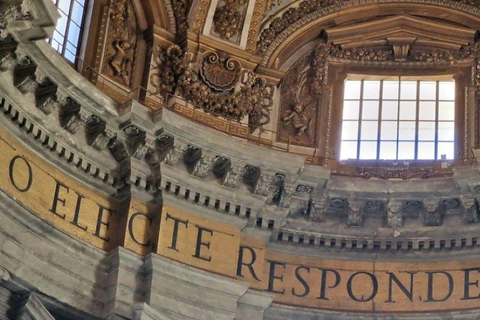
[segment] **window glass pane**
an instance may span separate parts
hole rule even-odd
[[[58,33],[59,32],[55,30],[53,34],[52,43],[52,45],[57,51],[61,52],[62,51],[57,48],[62,48],[63,46],[64,41],[64,37]]]
[[[416,102],[412,101],[401,101],[400,104],[400,120],[415,120],[416,118]]]
[[[63,36],[65,36],[66,32],[66,28],[68,19],[68,16],[62,13],[58,21],[57,20],[56,31],[59,33]]]
[[[405,160],[414,159],[415,153],[415,143],[413,142],[399,142],[398,151],[398,159]]]
[[[355,141],[342,141],[341,146],[340,160],[354,159],[357,159],[357,142]]]
[[[398,102],[396,101],[383,101],[382,106],[382,119],[385,120],[397,120],[398,118]]]
[[[396,158],[396,152],[397,142],[386,142],[382,141],[381,143],[380,141],[380,154],[379,159],[386,160],[395,160]]]
[[[454,141],[454,122],[439,122],[438,125],[438,140],[441,141]]]
[[[76,0],[73,5],[72,14],[72,22],[73,20],[76,24],[81,25],[83,16],[84,9]]]
[[[378,136],[378,122],[376,121],[362,121],[361,134],[360,140],[377,140]]]
[[[439,82],[439,100],[455,100],[455,82],[451,81],[453,82]]]
[[[454,143],[452,142],[439,142],[438,145],[437,159],[441,160],[442,155],[446,155],[446,159],[448,160],[452,160],[454,157]]]
[[[49,40],[50,44],[61,54],[65,56],[65,58],[71,62],[75,63],[76,57],[80,43],[80,36],[83,25],[83,18],[85,10],[85,0],[54,0],[53,2],[57,7],[60,14],[60,18],[57,23],[53,38]]]
[[[74,54],[77,50],[75,46],[74,46],[68,42],[67,43],[66,48],[66,52],[68,52],[73,55],[74,55]]]
[[[344,99],[360,99],[360,95],[361,81],[356,81],[348,80],[347,82],[346,80],[345,86]]]
[[[433,102],[427,101],[429,102],[422,101],[420,102],[419,103],[419,120],[435,120],[436,108],[436,103],[432,101]]]
[[[360,144],[360,157],[358,158],[365,160],[369,160],[376,159],[377,157],[377,141],[373,142],[367,141],[369,142],[362,141]]]
[[[418,138],[419,140],[430,141],[434,141],[435,139],[435,122],[419,122],[419,127]]]
[[[383,99],[398,99],[399,91],[399,82],[397,81],[384,81],[383,86]]]
[[[346,120],[358,120],[359,116],[359,101],[345,101],[344,104],[343,115],[343,119]]]
[[[439,102],[439,120],[454,120],[455,118],[455,110],[454,102]]]
[[[433,142],[419,142],[418,145],[418,159],[423,160],[434,160],[435,158],[435,143]]]
[[[364,91],[363,98],[366,99],[379,99],[380,91],[380,81],[364,81]]]
[[[383,121],[381,124],[381,140],[397,140],[397,122],[395,121]]]
[[[69,42],[76,47],[78,45],[79,39],[80,29],[78,26],[71,24],[68,31],[68,37],[67,37]]]
[[[362,111],[362,119],[365,120],[376,120],[378,119],[379,107],[379,101],[365,101],[363,102]]]
[[[70,10],[70,5],[72,0],[60,0],[58,4],[58,8],[64,13],[68,15]]]
[[[415,140],[415,122],[413,121],[400,121],[399,124],[399,140]]]
[[[356,121],[343,121],[342,130],[342,140],[357,140],[358,138],[358,122]]]
[[[421,81],[420,84],[420,100],[436,100],[436,82],[431,82]]]
[[[73,63],[75,62],[75,55],[70,51],[66,50],[64,53],[64,57],[68,60]]]
[[[401,84],[401,99],[414,100],[416,100],[417,96],[417,83],[414,81],[402,81]]]

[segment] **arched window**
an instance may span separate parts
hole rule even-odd
[[[58,21],[53,36],[49,41],[52,47],[73,64],[76,64],[82,37],[87,5],[87,0],[53,0],[58,9],[61,16]]]

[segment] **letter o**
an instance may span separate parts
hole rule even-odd
[[[30,165],[26,159],[22,156],[18,156],[13,157],[9,165],[9,177],[12,184],[17,190],[23,193],[23,192],[27,192],[31,187],[33,179],[32,169]],[[19,185],[15,182],[13,170],[18,159],[24,160],[22,161],[27,165],[28,173],[28,180],[26,186],[22,188],[18,186]]]
[[[150,246],[151,242],[149,239],[149,241],[145,243],[138,241],[134,234],[133,230],[134,224],[134,220],[139,216],[144,216],[149,222],[150,227],[152,224],[153,218],[144,213],[139,212],[135,212],[130,218],[128,224],[128,231],[131,239],[136,243],[142,246]]]
[[[353,274],[352,274],[348,280],[347,283],[347,290],[348,294],[352,300],[359,302],[366,302],[370,301],[374,299],[378,292],[378,281],[374,275],[370,273],[366,272],[357,272]],[[372,293],[368,298],[364,299],[363,295],[359,300],[353,293],[352,284],[353,280],[356,276],[361,274],[364,274],[370,277],[372,281],[373,288]]]

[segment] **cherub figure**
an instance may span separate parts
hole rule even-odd
[[[124,40],[117,40],[113,42],[113,46],[117,52],[111,57],[110,64],[114,71],[115,75],[121,77],[125,84],[129,85],[129,74],[128,65],[131,61],[128,52],[130,50],[131,46],[129,42]]]
[[[306,112],[308,111],[308,105],[305,109],[300,103],[296,103],[293,108],[288,115],[283,118],[286,124],[291,124],[296,130],[295,138],[297,139],[306,134],[309,138],[309,133],[308,131],[311,119],[307,116]]]

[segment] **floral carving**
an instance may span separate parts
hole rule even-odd
[[[273,103],[273,87],[262,77],[256,75],[252,72],[244,72],[243,77],[242,86],[233,93],[226,94],[222,94],[213,89],[202,80],[202,76],[188,66],[188,61],[187,56],[183,50],[175,45],[167,49],[155,48],[154,66],[151,75],[150,80],[155,89],[154,95],[158,93],[162,95],[171,94],[178,94],[194,105],[197,108],[201,108],[206,112],[210,113],[216,116],[222,116],[229,119],[239,121],[248,115],[249,119],[250,133],[270,122],[270,108]]]
[[[349,60],[366,61],[384,61],[393,60],[393,50],[377,50],[364,48],[342,49],[338,46],[332,46],[331,56],[335,57]]]
[[[209,87],[218,91],[227,91],[233,89],[238,83],[240,79],[241,68],[241,64],[236,60],[228,58],[224,53],[218,54],[210,51],[203,54],[201,62],[200,71],[201,78]]]
[[[189,0],[172,0],[172,4],[174,13],[176,18],[177,28],[180,34],[181,34],[185,33],[188,29],[189,26],[187,21],[188,17],[188,13],[190,9],[191,5],[191,1]]]
[[[261,32],[260,37],[257,43],[257,54],[264,54],[267,50],[269,46],[274,40],[276,36],[289,26],[304,16],[312,12],[336,3],[341,0],[327,0],[323,1],[313,0],[307,0],[303,2],[296,8],[291,8],[284,12],[282,16],[276,18],[270,23],[269,27],[265,29]]]
[[[246,9],[246,0],[225,0],[225,4],[217,8],[214,17],[213,22],[214,30],[222,39],[229,40],[233,38],[237,38],[237,36],[242,28],[245,13]]]

